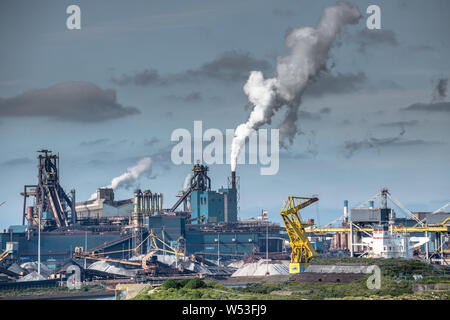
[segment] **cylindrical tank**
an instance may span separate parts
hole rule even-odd
[[[26,210],[26,217],[29,222],[31,222],[33,218],[34,207],[30,206],[28,206]]]
[[[162,193],[159,193],[159,210],[162,210],[163,208],[163,197]]]
[[[154,212],[157,211],[157,201],[158,197],[157,193],[153,193],[153,204],[152,204]]]
[[[154,211],[153,199],[153,195],[150,191],[149,198],[149,209],[151,215]]]
[[[344,217],[345,221],[348,221],[348,200],[344,200]]]
[[[143,193],[139,190],[138,198],[139,200],[139,213],[142,214],[143,212],[144,205],[143,201],[144,203],[143,198]]]
[[[134,193],[134,214],[137,214],[138,213],[140,209],[139,196],[140,190],[138,189],[136,189]]]
[[[150,190],[145,190],[143,194],[143,212],[145,216],[148,216],[150,212],[150,194],[151,194]]]

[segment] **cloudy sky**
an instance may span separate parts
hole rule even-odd
[[[251,70],[261,70],[267,78],[274,76],[277,57],[286,55],[285,36],[293,27],[316,26],[323,9],[336,1],[264,0],[214,1],[117,1],[46,1],[2,0],[0,6],[0,202],[7,201],[0,209],[0,228],[21,223],[23,185],[37,183],[36,151],[44,147],[60,153],[61,184],[66,190],[77,189],[77,200],[86,200],[98,187],[107,185],[143,157],[151,157],[153,161],[151,172],[147,172],[129,189],[116,190],[116,199],[129,198],[135,186],[164,193],[167,208],[174,202],[192,165],[174,165],[170,159],[171,144],[170,137],[174,129],[185,128],[193,132],[193,120],[202,120],[204,128],[232,129],[246,121],[251,110],[243,88]],[[410,210],[435,210],[450,200],[449,166],[450,162],[450,102],[448,80],[450,74],[449,1],[357,1],[357,5],[363,16],[359,23],[346,28],[332,47],[326,69],[310,83],[303,96],[297,124],[300,129],[292,145],[280,151],[280,171],[275,176],[260,176],[258,165],[242,165],[237,168],[240,179],[240,217],[246,218],[258,215],[262,209],[268,209],[272,220],[280,221],[277,213],[288,195],[308,196],[319,194],[320,202],[305,210],[304,215],[326,223],[341,215],[344,199],[354,207],[385,187]],[[382,30],[367,30],[366,25],[366,8],[370,3],[381,6]],[[66,25],[66,7],[77,3],[81,9],[81,30],[67,30]],[[210,172],[214,189],[225,186],[230,167],[225,165],[211,165]],[[284,115],[280,111],[267,128],[277,128]]]

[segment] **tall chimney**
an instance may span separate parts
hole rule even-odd
[[[344,221],[347,222],[348,220],[348,200],[344,200]]]
[[[231,183],[232,189],[236,189],[236,173],[237,172],[233,171],[231,173]]]

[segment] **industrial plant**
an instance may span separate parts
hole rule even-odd
[[[299,211],[320,200],[316,197],[289,196],[280,213],[284,225],[269,221],[267,211],[263,210],[256,218],[238,219],[240,182],[235,170],[231,172],[227,188],[212,189],[211,169],[200,163],[194,165],[186,189],[167,196],[153,189],[135,190],[128,199],[116,200],[113,188],[98,188],[95,197],[85,201],[76,201],[76,190],[65,191],[60,184],[59,155],[49,150],[39,150],[38,155],[38,179],[36,184],[25,185],[22,193],[23,199],[22,225],[13,225],[0,232],[0,260],[1,286],[13,288],[32,281],[55,281],[67,276],[68,266],[75,265],[80,268],[83,281],[99,279],[131,279],[137,283],[182,276],[209,277],[250,276],[280,274],[300,274],[312,261],[326,257],[341,257],[421,259],[436,264],[449,265],[448,233],[450,226],[450,212],[443,212],[450,202],[433,212],[410,212],[385,188],[353,209],[345,199],[341,217],[323,226],[317,226],[312,218],[304,222]],[[390,202],[403,212],[403,218],[389,206]],[[381,203],[381,207],[374,207],[377,197]]]

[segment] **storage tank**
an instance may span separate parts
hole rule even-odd
[[[149,216],[150,214],[151,208],[150,202],[151,194],[150,190],[145,190],[143,196],[143,201],[144,205],[143,208],[143,212],[145,216]]]
[[[33,219],[34,207],[30,206],[28,206],[26,211],[27,213],[26,218],[27,216],[27,220],[31,223],[32,219]]]
[[[158,195],[159,200],[158,204],[159,208],[159,210],[162,210],[163,208],[163,197],[162,193],[159,193],[159,197]]]

